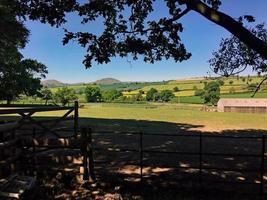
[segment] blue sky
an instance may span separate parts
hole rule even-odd
[[[182,19],[184,31],[181,35],[182,39],[188,50],[192,55],[191,59],[180,63],[176,63],[172,60],[157,62],[153,64],[143,62],[143,60],[133,61],[129,55],[129,59],[123,58],[113,58],[111,63],[100,65],[93,63],[93,67],[87,70],[82,63],[85,53],[85,49],[78,46],[74,41],[65,46],[62,45],[62,39],[64,35],[62,28],[57,28],[37,22],[28,21],[25,23],[31,32],[28,45],[22,51],[25,58],[33,58],[45,64],[48,68],[49,73],[46,79],[56,79],[60,81],[68,83],[85,82],[89,82],[108,77],[112,77],[124,81],[154,81],[178,79],[200,76],[205,76],[209,70],[209,65],[207,61],[211,56],[213,50],[217,49],[221,38],[230,35],[227,31],[207,20],[198,14],[192,11]],[[249,14],[255,16],[258,23],[267,22],[267,0],[258,0],[254,1],[248,0],[223,0],[223,6],[219,9],[233,17],[238,17],[242,15]],[[68,23],[64,26],[74,31],[87,30],[100,32],[102,27],[99,23],[95,23],[85,26],[80,25],[80,20],[74,16],[69,16]],[[162,1],[156,4],[154,16],[167,16],[167,11]]]

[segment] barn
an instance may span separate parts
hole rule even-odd
[[[231,98],[233,99],[227,98],[222,98],[218,101],[217,108],[218,112],[234,112],[253,113],[267,113],[267,98]]]

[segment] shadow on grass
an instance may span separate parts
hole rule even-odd
[[[86,185],[90,196],[94,198],[113,199],[213,199],[255,199],[260,198],[262,161],[261,155],[262,151],[262,136],[267,134],[265,130],[229,130],[218,133],[203,133],[202,144],[201,150],[203,154],[201,158],[198,154],[200,150],[199,132],[191,129],[202,128],[203,125],[181,124],[157,121],[114,119],[80,118],[80,126],[90,126],[93,130],[93,142],[95,166],[95,170],[97,177],[97,185],[91,184]],[[142,185],[140,182],[140,156],[143,156],[143,180]],[[143,132],[143,155],[140,154],[140,135],[132,132]],[[67,185],[69,180],[60,179],[58,183]],[[119,152],[120,149],[136,150],[136,152]],[[116,131],[131,132],[122,134],[117,133],[113,134],[109,133],[111,131]],[[215,135],[218,136],[234,136],[237,138],[211,137]],[[50,117],[37,117],[34,119],[41,120],[47,119]],[[170,134],[181,135],[178,137],[167,135]],[[1,117],[0,120],[5,121],[7,117]],[[199,170],[200,164],[200,160],[202,169],[201,174]],[[264,168],[267,169],[267,161],[265,161]],[[265,172],[264,177],[266,183],[267,175]],[[175,154],[170,152],[180,152],[180,154]],[[224,154],[220,156],[216,156],[213,154]],[[159,135],[145,135],[151,133]],[[12,116],[7,119],[12,121]],[[260,138],[249,138],[251,136]]]

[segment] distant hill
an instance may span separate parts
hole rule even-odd
[[[45,80],[41,82],[43,86],[51,88],[56,87],[62,87],[66,85],[68,84],[66,84],[56,80]]]
[[[103,78],[105,79],[101,79],[94,82],[94,83],[102,85],[106,85],[118,83],[120,83],[122,82],[118,80],[113,78]]]

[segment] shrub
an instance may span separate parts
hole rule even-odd
[[[207,83],[204,88],[204,92],[202,96],[204,100],[204,103],[208,104],[209,103],[213,105],[216,105],[220,98],[220,86],[218,82],[213,81],[208,83]]]
[[[179,88],[178,87],[174,87],[173,90],[173,92],[178,92],[179,90]]]
[[[158,92],[155,88],[151,88],[147,93],[146,96],[146,100],[149,101],[157,101],[159,98]]]
[[[64,88],[60,88],[56,91],[55,95],[55,99],[57,103],[58,102],[62,104],[64,106],[68,104],[72,101],[73,101],[77,100],[77,96],[75,94],[74,90],[70,88],[66,87],[62,87]]]
[[[167,102],[171,100],[174,96],[173,92],[170,90],[164,90],[160,92],[160,100],[164,102]]]
[[[102,96],[103,100],[108,102],[113,101],[117,99],[122,96],[123,96],[122,92],[119,91],[115,89],[111,89],[111,90],[104,91],[102,94]]]
[[[85,92],[86,101],[89,102],[100,102],[102,98],[101,92],[99,87],[92,87],[88,86],[86,87],[84,92]]]

